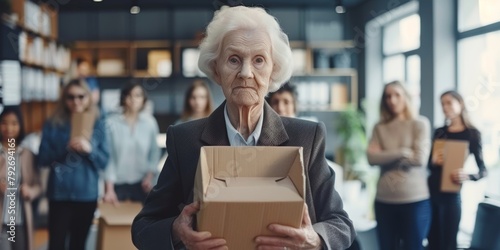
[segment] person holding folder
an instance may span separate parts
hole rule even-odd
[[[431,196],[432,216],[431,226],[428,237],[428,250],[453,250],[457,249],[457,236],[461,215],[461,207],[460,186],[464,181],[471,180],[475,181],[481,179],[487,175],[482,152],[481,134],[472,124],[468,116],[463,97],[457,91],[447,91],[441,95],[441,102],[443,111],[446,119],[443,127],[436,129],[433,138],[433,149],[428,163],[430,174],[428,181],[429,188]],[[447,176],[443,176],[444,168],[447,157],[443,145],[439,145],[438,140],[450,141],[454,143],[461,142],[468,143],[468,151],[474,155],[479,170],[477,174],[465,174],[462,166],[450,166],[456,168]],[[447,177],[458,187],[457,191],[443,191],[442,182],[447,181]],[[465,160],[467,155],[462,156],[455,154],[448,156],[455,158],[459,157]]]
[[[99,173],[107,166],[109,155],[108,144],[106,138],[105,127],[103,119],[99,117],[99,112],[92,102],[91,93],[86,83],[82,80],[73,80],[64,86],[60,100],[53,116],[44,124],[39,152],[39,165],[51,167],[48,181],[47,194],[49,201],[49,250],[61,249],[84,250],[88,233],[94,217],[94,213],[97,205]],[[69,248],[66,247],[67,238],[69,238]]]

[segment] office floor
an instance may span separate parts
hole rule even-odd
[[[48,246],[48,230],[44,228],[39,229],[35,230],[34,239],[34,249],[37,250],[47,250]],[[96,250],[97,227],[98,229],[97,224],[94,224],[91,228],[89,234],[89,238],[88,236],[86,250]]]

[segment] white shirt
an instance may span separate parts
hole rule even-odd
[[[107,168],[105,172],[105,179],[116,184],[133,184],[141,181],[147,173],[157,173],[157,166],[160,156],[160,150],[157,144],[156,137],[159,132],[158,126],[155,119],[151,115],[141,112],[133,128],[128,123],[125,119],[123,114],[110,115],[107,120],[108,126],[108,138],[110,145],[110,157]]]
[[[250,135],[246,141],[241,134],[233,127],[229,119],[227,111],[227,104],[224,108],[224,114],[226,126],[227,134],[229,140],[230,146],[256,146],[262,130],[263,120],[263,110],[260,116],[257,124],[254,130]]]

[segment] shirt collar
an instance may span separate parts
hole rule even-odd
[[[229,119],[227,111],[227,103],[224,108],[224,115],[226,126],[227,133],[230,145],[233,146],[256,146],[259,139],[262,131],[263,119],[263,111],[260,116],[257,124],[254,130],[250,135],[246,141],[241,134],[233,127]]]

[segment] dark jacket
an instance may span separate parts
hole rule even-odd
[[[107,164],[109,156],[108,144],[105,131],[105,124],[103,119],[98,119],[95,123],[91,141],[92,151],[90,154],[83,154],[77,153],[68,149],[67,145],[70,139],[71,124],[68,122],[60,126],[55,125],[50,121],[46,122],[43,127],[42,136],[39,153],[39,166],[50,166],[50,171],[47,192],[48,199],[56,201],[96,201],[98,197],[98,188],[99,172],[105,168]]]
[[[149,195],[142,210],[135,219],[132,226],[132,236],[135,246],[141,249],[172,249],[171,231],[173,222],[180,213],[183,204],[191,204],[194,181],[201,146],[213,145],[229,145],[224,117],[224,102],[209,117],[169,127],[167,134],[167,148],[169,156],[161,173],[158,182]],[[324,156],[325,144],[325,128],[323,123],[318,123],[292,118],[279,117],[269,105],[265,103],[262,132],[257,145],[262,146],[302,146],[306,180],[306,201],[313,226],[315,230],[320,236],[326,249],[345,249],[350,246],[355,236],[353,225],[343,207],[341,199],[334,188],[335,174],[327,164]]]

